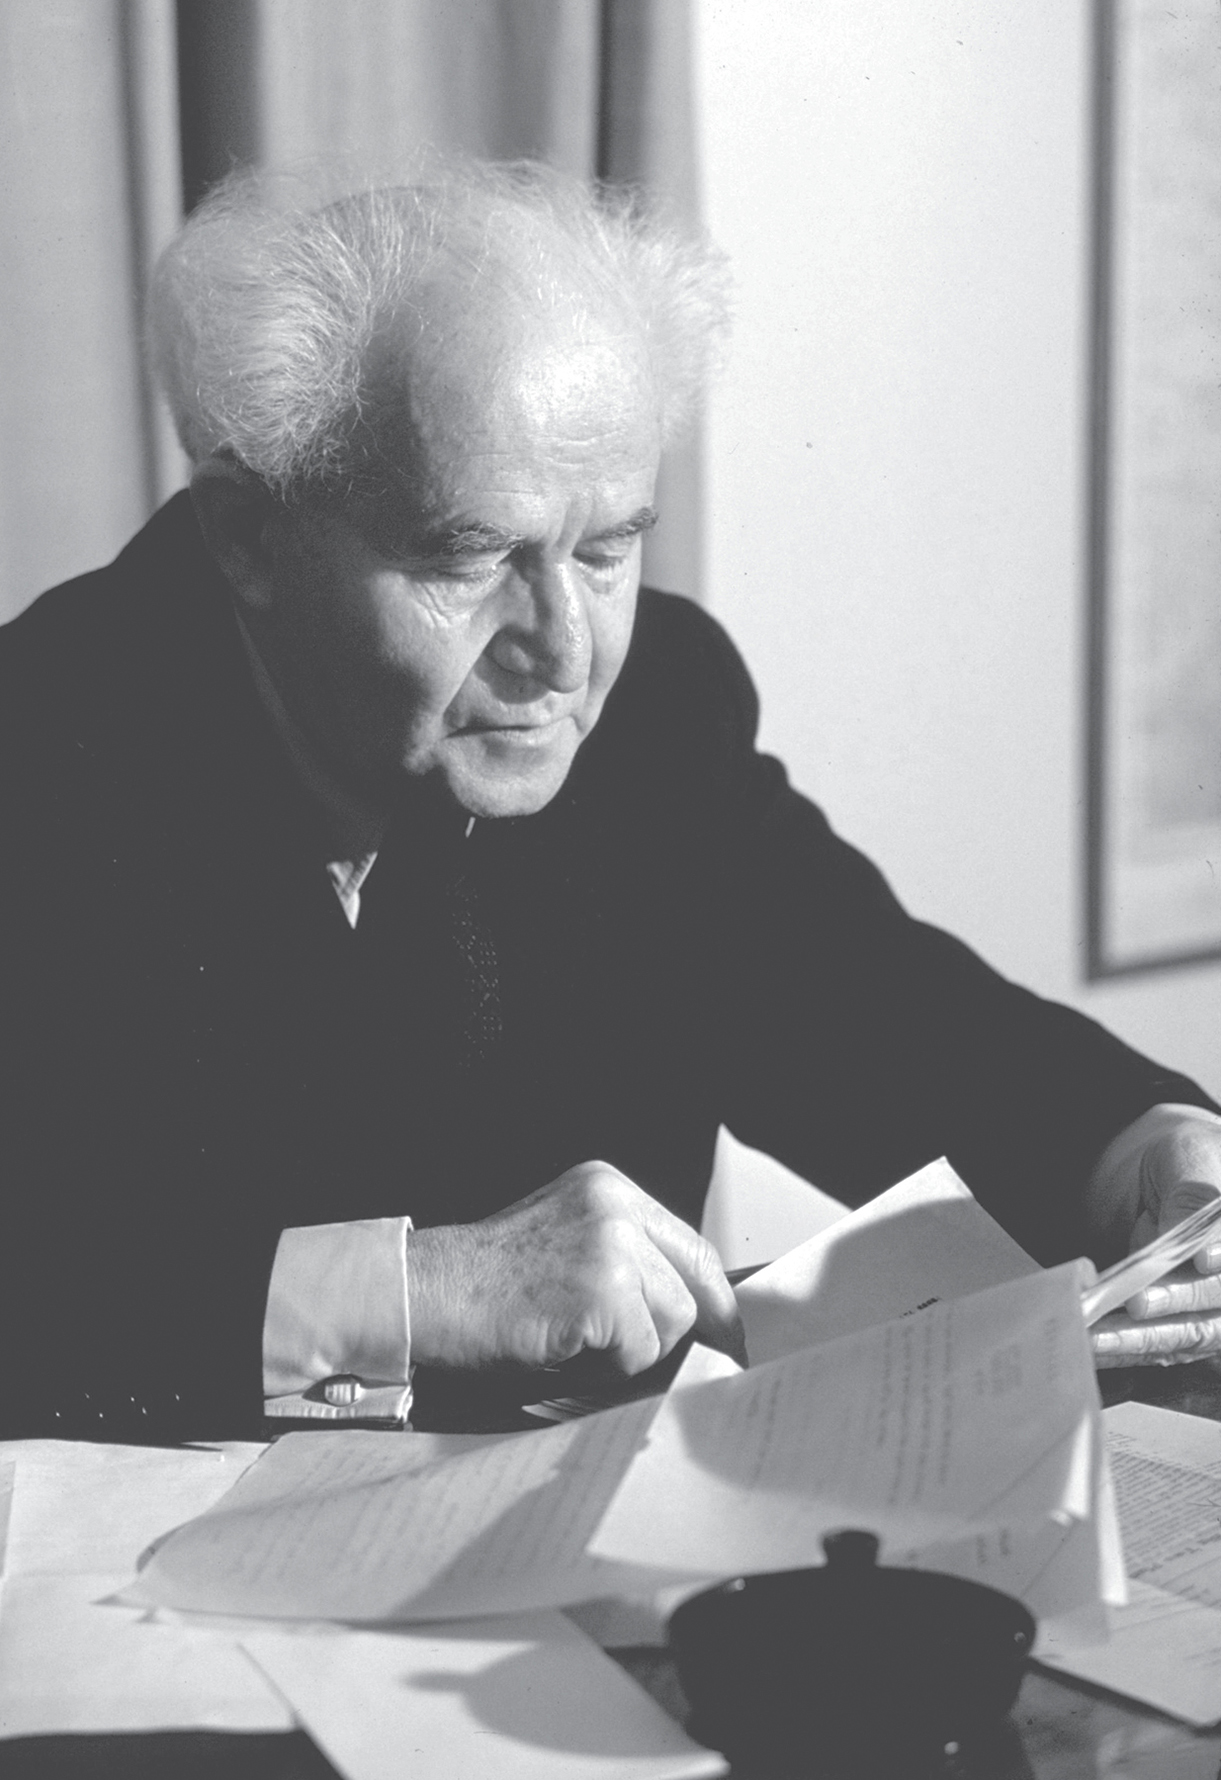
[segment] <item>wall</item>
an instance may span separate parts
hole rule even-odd
[[[1083,827],[1085,366],[1088,252],[1090,32],[1086,0],[698,0],[700,108],[708,222],[737,265],[739,320],[734,353],[709,419],[709,601],[745,650],[763,695],[764,739],[845,833],[878,860],[910,908],[959,932],[1009,975],[1077,1005],[1221,1095],[1221,967],[1198,967],[1088,987],[1083,981],[1081,837]]]

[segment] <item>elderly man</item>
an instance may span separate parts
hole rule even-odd
[[[331,1373],[361,1378],[366,1412],[402,1414],[410,1365],[444,1379],[602,1352],[625,1374],[646,1368],[690,1329],[732,1351],[740,1340],[733,1298],[713,1250],[695,1233],[721,1122],[848,1200],[860,1200],[944,1151],[995,1215],[1041,1259],[1116,1253],[1221,1184],[1221,1122],[1209,1097],[1081,1018],[1006,983],[958,942],[907,917],[880,878],[754,748],[755,698],[743,666],[718,626],[688,602],[637,588],[660,448],[691,409],[725,311],[717,260],[638,214],[537,168],[434,167],[414,185],[328,196],[253,178],[232,183],[195,214],[161,266],[156,296],[159,361],[194,476],[111,566],[48,594],[4,632],[0,656],[5,897],[3,1433],[258,1432],[264,1393],[301,1411]]]

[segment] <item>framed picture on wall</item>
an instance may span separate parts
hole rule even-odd
[[[1095,275],[1088,912],[1090,974],[1099,977],[1221,955],[1221,9],[1214,0],[1097,0],[1097,186]]]

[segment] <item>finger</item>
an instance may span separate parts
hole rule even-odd
[[[1218,1186],[1208,1181],[1192,1177],[1180,1178],[1166,1191],[1158,1212],[1158,1233],[1163,1233],[1174,1228],[1203,1207],[1220,1196]]]
[[[1126,1328],[1096,1329],[1090,1331],[1096,1363],[1102,1366],[1181,1363],[1221,1351],[1221,1318],[1205,1316],[1189,1322],[1161,1322],[1135,1323]]]
[[[645,1206],[642,1219],[647,1235],[682,1280],[695,1302],[695,1332],[704,1343],[725,1352],[743,1365],[747,1364],[744,1330],[735,1297],[715,1249],[706,1239],[656,1201],[641,1193]]]
[[[1161,1198],[1159,1229],[1166,1230],[1217,1198],[1221,1191],[1221,1122],[1200,1113],[1192,1123],[1179,1125],[1166,1139],[1149,1146],[1141,1163],[1142,1197],[1148,1205]],[[1192,1259],[1196,1272],[1212,1274],[1221,1271],[1221,1238],[1214,1234]],[[1147,1185],[1156,1190],[1150,1195]]]
[[[625,1375],[633,1377],[654,1365],[670,1347],[663,1347],[656,1316],[643,1288],[620,1294],[615,1306],[611,1338],[602,1350]],[[678,1338],[676,1334],[669,1343],[671,1347]]]
[[[642,1231],[636,1235],[641,1249],[639,1274],[642,1294],[657,1333],[660,1357],[666,1356],[697,1322],[698,1310],[695,1298],[675,1268]]]
[[[1221,1197],[1218,1186],[1205,1179],[1190,1178],[1179,1180],[1165,1196],[1158,1218],[1158,1233],[1162,1234],[1176,1227],[1198,1210]],[[1214,1237],[1192,1257],[1192,1265],[1199,1274],[1212,1274],[1221,1272],[1221,1240]]]
[[[1221,1278],[1215,1274],[1210,1277],[1193,1276],[1190,1270],[1182,1269],[1149,1286],[1127,1301],[1126,1307],[1133,1319],[1142,1320],[1206,1311],[1213,1312],[1221,1310]]]

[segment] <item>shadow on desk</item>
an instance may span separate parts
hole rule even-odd
[[[5,1780],[336,1780],[337,1772],[304,1732],[242,1734],[193,1731],[95,1735],[60,1735],[18,1739],[0,1744],[0,1775]]]

